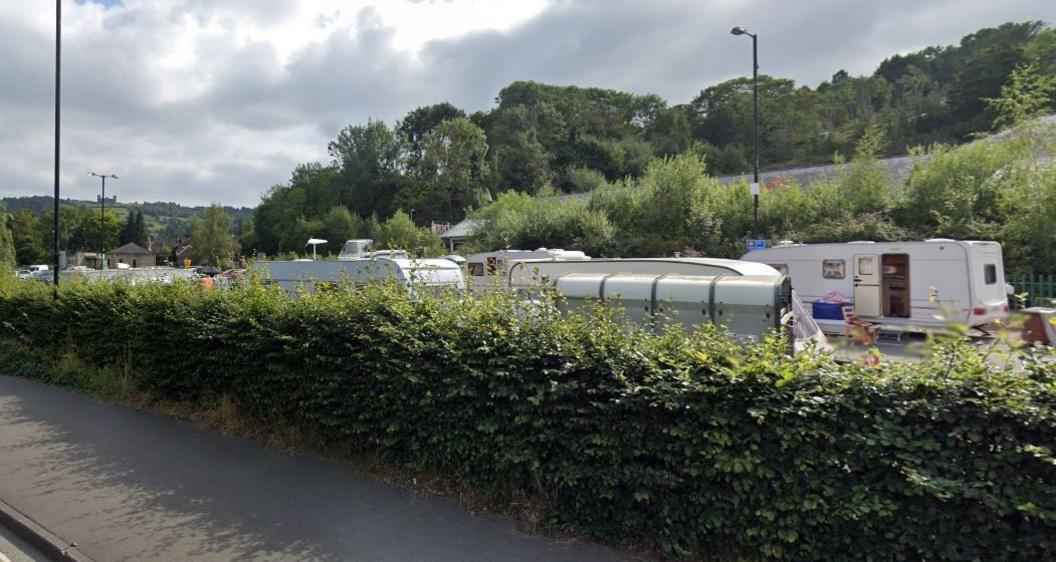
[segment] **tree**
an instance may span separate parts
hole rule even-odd
[[[427,229],[417,227],[411,219],[409,215],[401,210],[397,210],[391,217],[379,226],[374,235],[374,248],[385,249],[402,249],[419,256],[439,255],[442,251],[442,242],[438,235]]]
[[[691,123],[690,125],[691,109],[687,106],[675,106],[660,112],[657,116],[649,125],[646,130],[646,135],[656,155],[662,157],[683,153],[690,149],[693,141]]]
[[[760,75],[758,85],[760,105],[759,132],[760,160],[765,163],[789,161],[813,152],[820,132],[816,106],[818,94],[806,88],[796,88],[792,80]],[[697,121],[697,136],[720,148],[729,145],[738,145],[747,149],[752,148],[753,83],[751,78],[735,78],[706,89],[691,102]]]
[[[7,212],[6,207],[0,202],[0,276],[14,268],[17,261],[12,234],[8,224],[11,217]]]
[[[345,241],[359,237],[360,233],[364,228],[364,221],[349,211],[345,206],[333,206],[322,218],[320,222],[320,232],[324,239],[328,240],[331,248],[340,248]]]
[[[368,215],[374,212],[387,215],[393,211],[396,196],[410,185],[403,175],[406,165],[407,147],[402,138],[391,130],[381,121],[370,120],[366,125],[346,127],[328,147],[335,166],[339,167],[342,195],[340,203],[346,205],[360,215]]]
[[[38,215],[28,210],[24,209],[12,214],[9,226],[17,262],[21,264],[28,264],[39,263],[47,259],[47,251],[40,234],[40,223]]]
[[[196,217],[191,219],[191,230],[192,234],[191,247],[192,256],[196,263],[221,267],[225,267],[231,264],[234,256],[240,249],[231,232],[231,219],[225,210],[218,204],[213,204],[206,210],[203,222]]]
[[[997,98],[988,98],[984,101],[999,114],[994,125],[1019,125],[1044,113],[1056,103],[1056,76],[1042,76],[1035,65],[1020,65],[1011,73],[1008,83],[1001,87],[1001,96]]]
[[[125,225],[119,236],[119,243],[122,245],[130,243],[135,243],[141,246],[145,246],[147,241],[144,219],[142,211],[138,210],[129,210]]]
[[[950,100],[955,116],[972,128],[977,130],[994,116],[987,111],[985,99],[999,97],[1001,87],[1005,84],[1011,71],[1025,60],[1024,48],[1027,42],[1045,27],[1041,22],[1006,23],[996,28],[985,28],[962,38],[960,45],[963,61],[958,67],[950,92]]]
[[[466,115],[464,111],[447,102],[426,106],[419,107],[407,114],[396,126],[396,132],[406,140],[411,154],[420,157],[425,149],[425,139],[427,135],[443,122],[454,119],[465,118]]]
[[[423,153],[417,164],[416,175],[419,182],[411,195],[401,199],[407,207],[418,209],[421,217],[436,220],[460,220],[464,215],[466,209],[478,207],[487,197],[488,164],[485,159],[488,149],[485,132],[466,118],[455,118],[442,123],[426,134],[422,143]]]

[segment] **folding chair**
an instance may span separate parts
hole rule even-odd
[[[880,329],[880,326],[869,321],[859,318],[855,313],[853,303],[842,303],[841,308],[844,324],[844,336],[857,342],[867,345],[874,342]]]

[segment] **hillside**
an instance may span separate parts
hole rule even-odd
[[[130,210],[137,210],[143,213],[147,233],[152,236],[181,237],[189,232],[189,222],[192,217],[202,218],[207,207],[197,206],[191,207],[172,202],[114,203],[108,200],[106,206],[108,212],[113,212],[122,223],[126,221]],[[0,199],[0,203],[11,213],[23,210],[28,210],[37,214],[50,213],[53,207],[53,198],[49,196],[28,196],[24,197],[7,197]],[[223,207],[234,223],[239,224],[252,217],[252,208]],[[63,208],[83,208],[98,210],[100,205],[97,201],[75,200],[66,198],[60,203]]]

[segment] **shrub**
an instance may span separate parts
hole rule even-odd
[[[73,354],[102,367],[126,362],[137,386],[160,398],[209,403],[230,396],[241,410],[271,428],[296,428],[356,451],[371,451],[395,462],[436,471],[495,494],[526,493],[545,499],[550,522],[613,540],[635,540],[680,556],[812,560],[822,559],[1039,560],[1056,557],[1056,391],[1055,356],[1031,351],[1020,358],[1021,369],[995,370],[969,345],[953,341],[940,344],[927,363],[877,366],[839,365],[820,355],[783,356],[776,341],[745,347],[710,329],[653,333],[627,327],[609,315],[559,316],[551,305],[526,303],[497,292],[475,299],[452,294],[411,300],[395,286],[370,285],[290,298],[280,291],[252,285],[228,291],[208,291],[193,285],[119,286],[69,285],[55,302],[46,287],[0,281],[0,361],[37,377],[50,371],[25,367]]]

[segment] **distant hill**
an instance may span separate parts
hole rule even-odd
[[[171,202],[113,203],[108,199],[106,209],[115,213],[120,220],[124,222],[130,210],[138,210],[143,213],[148,234],[155,236],[181,237],[189,233],[189,222],[192,217],[203,217],[207,207],[198,206],[190,207]],[[22,197],[7,197],[0,200],[10,213],[25,209],[35,213],[50,212],[53,207],[53,198],[49,196],[26,196]],[[223,207],[236,225],[252,217],[252,209],[247,207],[225,207]],[[60,205],[67,207],[79,207],[93,209],[98,209],[100,205],[97,201],[67,199],[60,200]]]

